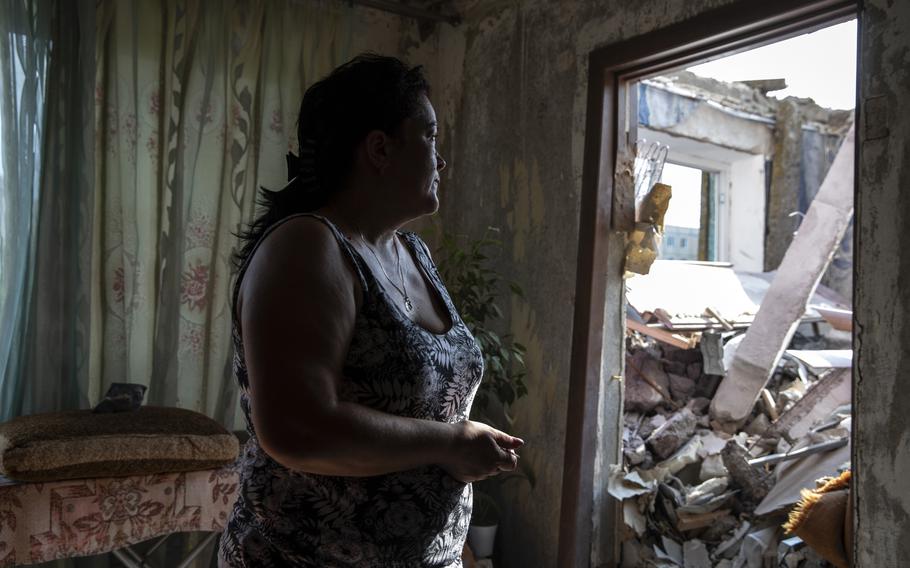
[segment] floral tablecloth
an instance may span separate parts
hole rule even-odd
[[[103,553],[172,532],[193,531],[221,531],[237,496],[238,475],[230,465],[221,469],[112,478],[103,478],[41,483],[16,482],[0,476],[0,567],[49,561],[54,559]]]

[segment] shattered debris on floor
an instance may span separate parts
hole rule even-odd
[[[656,260],[663,224],[671,189],[656,183],[638,211],[638,234],[651,229],[653,238],[631,235],[626,253],[627,333],[622,464],[610,469],[607,491],[622,503],[623,533],[623,567],[739,568],[845,566],[845,552],[851,548],[850,497],[846,482],[830,481],[813,494],[818,479],[850,478],[852,313],[847,302],[819,284],[845,234],[853,215],[854,131],[851,124],[801,224],[774,273],[750,274],[735,271],[729,263]]]
[[[731,268],[715,264],[656,261],[648,276],[637,276],[626,282],[629,302],[624,400],[623,463],[611,470],[607,491],[622,502],[623,534],[623,567],[807,567],[831,565],[799,539],[781,528],[805,488],[814,488],[818,478],[836,476],[850,468],[850,365],[849,334],[830,327],[814,309],[808,309],[748,417],[734,428],[713,419],[709,408],[739,344],[754,319],[763,289],[755,284],[761,277],[736,274]],[[848,313],[848,306],[829,291],[816,290],[809,303]]]

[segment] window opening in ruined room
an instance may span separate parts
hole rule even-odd
[[[693,562],[761,564],[763,555],[795,567],[817,555],[798,540],[787,540],[780,527],[804,488],[814,488],[817,477],[836,476],[849,468],[851,377],[853,151],[851,140],[856,78],[856,20],[850,21],[714,61],[645,78],[628,85],[637,113],[634,177],[640,246],[625,263],[640,268],[650,246],[658,258],[640,274],[626,275],[628,305],[623,460],[625,481],[622,497],[624,565],[668,559],[681,565]],[[653,214],[665,195],[654,189],[657,181],[671,187],[666,214]],[[811,207],[820,191],[839,205],[832,210]],[[807,448],[810,454],[794,458],[793,451]],[[806,310],[792,309],[805,299]],[[808,214],[818,222],[802,223]]]
[[[716,246],[717,225],[715,216],[717,195],[715,190],[720,172],[674,163],[665,163],[659,182],[669,185],[673,188],[673,208],[667,210],[664,222],[664,232],[659,251],[659,258],[669,260],[700,260],[711,261],[718,260]]]

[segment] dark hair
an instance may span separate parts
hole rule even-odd
[[[360,55],[335,69],[325,78],[309,87],[303,96],[298,121],[298,138],[300,158],[288,153],[288,175],[290,182],[283,190],[273,191],[263,188],[256,204],[263,209],[246,230],[237,235],[241,246],[234,256],[234,264],[239,269],[251,254],[262,235],[276,222],[290,215],[316,210],[326,204],[331,196],[341,187],[352,168],[357,144],[370,132],[378,129],[395,136],[402,120],[415,114],[422,94],[429,95],[430,87],[421,66],[411,67],[398,59],[369,53]]]

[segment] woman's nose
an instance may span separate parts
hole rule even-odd
[[[437,171],[441,171],[446,168],[447,163],[443,157],[437,152],[436,156],[437,162]]]

